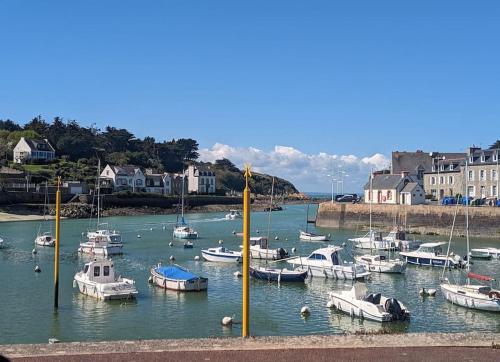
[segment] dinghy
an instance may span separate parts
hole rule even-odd
[[[286,282],[304,282],[308,275],[308,271],[306,270],[298,271],[300,270],[290,270],[285,268],[281,269],[262,267],[254,267],[250,266],[250,275],[254,278],[271,282],[279,282],[277,283]]]
[[[227,249],[224,247],[217,247],[213,248],[205,249],[201,250],[203,258],[207,261],[213,262],[234,263],[242,263],[242,257],[241,252],[238,252]]]
[[[192,273],[178,265],[164,266],[159,264],[151,269],[152,282],[158,286],[167,289],[179,291],[206,291],[208,287],[208,279]]]

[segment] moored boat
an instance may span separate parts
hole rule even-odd
[[[286,282],[304,282],[308,275],[308,270],[291,270],[284,268],[280,269],[278,268],[256,267],[250,266],[250,275],[254,278],[271,282],[279,282],[277,283]]]
[[[368,233],[361,237],[353,238],[349,238],[348,240],[354,243],[354,247],[360,249],[383,250],[395,250],[396,246],[395,242],[389,239],[383,238],[382,233],[371,230]]]
[[[53,247],[55,244],[55,239],[52,234],[53,233],[47,232],[37,236],[35,240],[35,244],[39,246],[44,246]]]
[[[500,258],[500,249],[496,248],[488,247],[490,248],[476,248],[470,249],[470,253],[469,254],[471,258],[483,259]]]
[[[235,209],[230,209],[228,214],[225,215],[225,219],[228,220],[233,220],[242,218],[242,215],[240,211]]]
[[[110,260],[103,259],[105,260],[94,260],[85,264],[84,270],[75,274],[74,279],[74,283],[82,294],[88,295],[102,300],[123,299],[129,299],[134,297],[138,292],[134,280],[120,277],[116,277],[113,262]]]
[[[333,307],[342,312],[350,314],[353,317],[357,317],[378,322],[403,321],[409,321],[410,317],[410,313],[406,307],[399,301],[393,298],[387,298],[379,293],[375,294],[369,294],[364,283],[357,283],[349,290],[333,291],[328,294]]]
[[[450,253],[449,255],[443,254],[442,247],[447,242],[431,242],[421,244],[419,248],[415,251],[410,251],[400,252],[400,256],[404,257],[408,264],[427,266],[445,266],[451,268],[463,267],[466,264],[459,255],[455,255],[454,253]]]
[[[152,283],[165,289],[180,291],[206,291],[208,287],[208,279],[192,273],[178,265],[164,266],[159,264],[155,267],[151,268],[150,272],[152,277]]]
[[[315,277],[321,277],[337,279],[347,279],[351,280],[358,279],[362,279],[369,276],[370,272],[366,269],[364,265],[359,265],[352,263],[344,263],[338,253],[343,249],[337,246],[329,245],[329,246],[315,250],[307,257],[297,257],[286,260],[287,262],[297,267],[295,270],[308,271],[310,276]]]
[[[193,229],[192,228],[185,224],[180,224],[175,227],[173,232],[173,236],[174,238],[183,239],[195,239],[198,237],[198,233]]]
[[[329,236],[327,235],[316,234],[300,230],[299,237],[300,240],[307,241],[329,241]]]
[[[283,248],[270,249],[268,245],[268,239],[264,237],[250,237],[250,258],[254,259],[273,260],[277,260],[284,259],[288,257],[288,252]]]
[[[355,256],[354,258],[357,264],[365,265],[370,272],[387,273],[405,273],[407,263],[405,261],[397,259],[391,259],[383,255],[377,255],[365,254],[367,255]]]
[[[78,251],[81,253],[95,255],[105,256],[114,255],[118,255],[123,253],[123,243],[110,243],[106,237],[100,236],[94,236],[87,241],[80,244]]]
[[[459,284],[451,283],[446,277],[440,286],[445,299],[453,304],[472,309],[496,312],[500,312],[500,291],[489,286],[466,283],[467,284]],[[468,280],[473,279],[484,282],[490,282],[494,280],[493,278],[469,272],[467,275]]]
[[[242,263],[242,257],[241,252],[238,252],[227,249],[224,247],[215,247],[217,248],[201,249],[202,257],[207,261],[213,262],[236,263]]]

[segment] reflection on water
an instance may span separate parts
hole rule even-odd
[[[188,215],[189,222],[194,224],[201,237],[194,241],[194,249],[183,249],[183,241],[172,239],[172,228],[175,222],[175,215],[107,218],[111,229],[120,230],[126,243],[123,255],[112,257],[118,274],[135,280],[140,294],[135,301],[119,302],[104,302],[81,294],[72,286],[73,276],[93,257],[76,253],[82,234],[88,227],[88,220],[62,220],[60,291],[59,310],[53,313],[53,262],[54,248],[37,248],[37,254],[32,254],[38,222],[0,223],[0,232],[5,240],[5,248],[0,250],[0,282],[2,289],[1,323],[10,327],[0,329],[0,343],[47,342],[48,338],[54,337],[63,341],[201,337],[214,336],[239,336],[241,332],[241,311],[242,279],[234,276],[234,272],[241,270],[241,264],[223,264],[195,261],[194,256],[201,256],[200,249],[217,246],[220,239],[228,249],[238,250],[242,240],[231,232],[242,230],[242,220],[224,220],[225,213]],[[409,266],[405,275],[373,274],[366,284],[370,292],[379,292],[401,300],[411,311],[411,323],[384,324],[356,319],[326,307],[329,290],[351,288],[352,281],[337,281],[320,278],[307,279],[304,284],[296,283],[279,285],[259,280],[251,280],[250,288],[251,308],[251,333],[255,335],[289,335],[370,332],[467,331],[500,331],[500,315],[470,310],[452,305],[444,300],[438,287],[442,270]],[[326,244],[298,241],[298,228],[304,228],[306,205],[287,206],[286,211],[273,213],[270,247],[288,249],[291,255],[305,255]],[[181,293],[162,289],[148,283],[150,267],[160,262],[167,265],[172,254],[175,258],[175,262],[198,274],[209,278],[209,290],[204,293]],[[473,271],[500,278],[500,260],[482,261],[474,261]],[[253,213],[252,218],[252,235],[267,235],[267,213]],[[332,233],[335,245],[340,245],[353,235],[353,230],[316,230],[322,233]],[[452,250],[461,255],[465,255],[465,239],[459,238],[453,242]],[[421,287],[438,289],[436,297],[420,298],[419,291]],[[473,239],[472,246],[481,247],[495,245],[491,240]],[[230,328],[221,326],[223,316],[234,316],[236,323]],[[302,318],[299,311],[305,304],[311,309],[311,316]],[[349,261],[356,252],[346,247],[341,256]],[[446,271],[448,278],[460,278],[461,270]],[[270,267],[290,267],[286,262],[268,263]],[[43,271],[38,274],[33,272],[34,265],[39,265]],[[251,265],[267,265],[264,261],[254,261]],[[293,246],[298,250],[295,254],[291,253]],[[427,237],[426,242],[437,238]]]

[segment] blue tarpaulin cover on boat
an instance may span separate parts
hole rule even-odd
[[[166,267],[162,267],[156,268],[156,271],[163,276],[171,279],[184,280],[194,280],[199,278],[200,277],[196,275],[180,268],[175,266],[164,266]]]

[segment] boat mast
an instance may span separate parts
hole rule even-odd
[[[268,220],[267,239],[266,257],[266,261],[265,262],[267,267],[267,262],[269,246],[270,234],[271,219],[271,215],[273,204],[274,183],[275,182],[274,175],[272,178],[272,183],[271,194],[269,211]]]
[[[369,232],[370,244],[370,248],[371,254],[373,251],[373,245],[372,245],[374,241],[373,239],[372,224],[372,210],[373,190],[372,184],[373,178],[373,169],[371,169],[370,174],[370,189],[369,193],[370,197],[369,216]]]
[[[306,219],[306,228],[305,232],[307,233],[308,231],[308,222],[309,224],[308,220],[309,221],[308,217],[309,213],[309,203],[307,204]]]
[[[467,272],[471,271],[470,270],[470,253],[469,226],[469,203],[468,182],[468,160],[466,160],[466,168],[465,172],[466,182],[466,193],[467,197],[466,202],[466,236],[467,252],[466,257],[467,255]],[[470,282],[469,278],[467,276],[467,284],[471,283]]]
[[[98,158],[98,163],[97,182],[97,226],[96,230],[99,226],[100,220],[100,176],[101,162],[99,156]]]
[[[184,197],[185,173],[185,169],[183,168],[182,184],[181,197],[181,223],[184,224]]]

